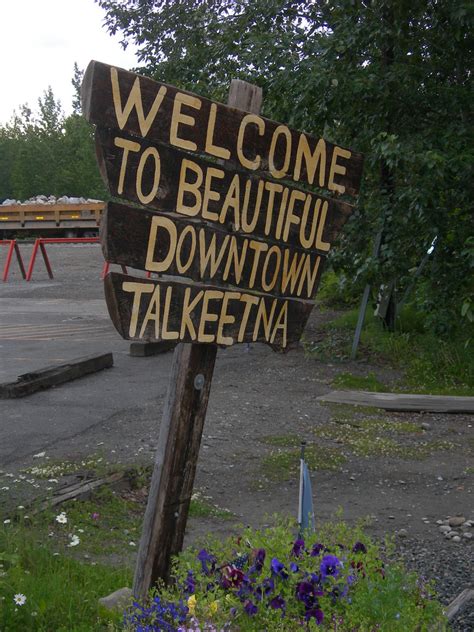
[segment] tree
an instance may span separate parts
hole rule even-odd
[[[79,69],[77,62],[74,62],[73,75],[71,82],[74,88],[74,92],[73,99],[72,103],[73,113],[79,115],[81,114],[81,87],[84,74],[84,71]]]
[[[460,319],[461,307],[473,290],[466,245],[473,232],[471,193],[473,148],[469,116],[472,100],[472,57],[473,7],[465,0],[345,0],[307,3],[300,0],[95,0],[107,11],[106,24],[111,33],[122,32],[124,44],[132,40],[138,47],[143,74],[222,100],[231,77],[239,77],[264,87],[264,114],[366,153],[364,183],[357,209],[332,257],[333,266],[343,271],[353,287],[360,290],[368,280],[375,286],[396,280],[401,295],[434,238],[438,239],[429,265],[425,266],[417,290],[417,300],[439,330],[447,330]],[[383,229],[383,238],[379,259],[373,257],[371,244],[376,233]]]
[[[0,128],[0,199],[9,198],[24,200],[37,194],[78,196],[106,199],[107,195],[96,165],[92,128],[80,114],[80,103],[77,102],[82,74],[75,63],[73,83],[77,91],[72,105],[78,110],[66,118],[50,86],[38,100],[38,110],[35,112],[26,105],[21,106],[8,124]]]

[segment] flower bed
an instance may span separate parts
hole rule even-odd
[[[245,530],[240,537],[221,542],[209,541],[203,549],[185,551],[175,562],[172,583],[169,587],[160,586],[147,604],[135,603],[132,611],[126,613],[124,618],[125,628],[136,632],[169,631],[187,632],[258,631],[328,630],[406,632],[427,629],[436,623],[440,631],[446,626],[441,606],[434,598],[430,587],[413,574],[407,574],[400,564],[387,561],[387,552],[370,540],[361,529],[351,529],[342,523],[327,526],[316,534],[307,533],[294,539],[295,525],[281,522],[275,527],[260,531]]]

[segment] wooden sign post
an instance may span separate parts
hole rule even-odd
[[[217,350],[241,342],[262,342],[281,352],[297,345],[313,306],[324,262],[331,246],[353,209],[347,202],[315,193],[314,187],[336,194],[357,195],[364,161],[360,154],[260,117],[261,89],[235,79],[232,83],[227,106],[93,60],[86,71],[82,88],[83,113],[96,127],[96,148],[100,172],[113,196],[131,202],[132,206],[109,202],[101,223],[101,241],[106,261],[158,274],[158,279],[111,273],[105,279],[105,297],[112,321],[123,338],[140,341],[177,341],[173,364],[135,574],[133,595],[142,601],[157,578],[168,580],[171,556],[181,551]]]

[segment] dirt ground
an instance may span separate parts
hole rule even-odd
[[[272,513],[297,514],[299,442],[306,441],[312,481],[316,521],[328,521],[340,508],[347,522],[369,517],[368,531],[378,538],[393,533],[403,549],[411,542],[454,552],[465,564],[463,577],[468,577],[472,562],[472,539],[463,536],[458,544],[444,538],[435,522],[458,514],[474,520],[472,489],[474,431],[473,416],[384,412],[380,410],[321,404],[317,398],[332,389],[332,381],[341,371],[364,375],[371,371],[387,385],[400,378],[397,372],[374,360],[320,362],[302,347],[286,355],[276,354],[262,345],[242,346],[218,352],[194,489],[211,503],[231,511],[231,519],[194,518],[189,522],[186,539],[187,543],[209,531],[227,534],[239,524],[260,525],[270,523]],[[130,398],[126,406],[110,415],[98,414],[85,429],[42,446],[51,459],[79,459],[98,451],[112,462],[151,463],[156,445],[172,352],[154,358],[134,359],[149,371],[153,366],[162,367],[159,384],[148,400]],[[0,289],[1,308],[26,299],[51,300],[95,301],[102,298],[101,255],[97,246],[50,246],[49,251],[55,279],[49,280],[40,260],[30,285],[21,280],[17,271],[12,271],[11,280]],[[329,335],[321,330],[321,324],[335,315],[315,308],[304,336],[308,344]],[[5,474],[35,463],[32,451],[39,452],[37,444],[29,454],[0,465]],[[463,588],[461,579],[443,596],[447,601]],[[3,363],[15,351],[1,339]],[[47,400],[43,400],[37,415],[48,415]],[[2,418],[3,433],[13,420]],[[66,399],[70,384],[59,387]],[[69,340],[65,339],[63,355],[67,356]],[[125,386],[118,381],[114,387],[119,392]],[[31,245],[22,246],[27,258]],[[98,382],[100,374],[85,379]],[[106,348],[113,334],[103,342]]]

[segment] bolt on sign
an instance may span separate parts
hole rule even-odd
[[[128,203],[110,202],[101,218],[101,242],[106,261],[155,274],[153,278],[112,273],[105,278],[106,303],[114,325],[125,339],[146,341],[177,341],[175,350],[135,572],[133,591],[136,599],[145,599],[148,590],[158,578],[168,580],[172,555],[181,551],[218,345],[224,347],[243,342],[262,342],[277,350],[287,350],[298,342],[312,309],[323,266],[331,246],[354,208],[344,200],[359,192],[363,155],[259,116],[262,90],[242,81],[232,80],[228,106],[93,60],[86,71],[82,88],[83,113],[96,127],[96,149],[100,171],[113,197]]]
[[[98,62],[91,62],[85,77],[83,107],[86,118],[97,126],[96,135],[100,170],[113,196],[129,201],[132,205],[109,204],[102,221],[102,242],[106,260],[159,274],[158,281],[112,273],[105,280],[107,306],[115,326],[123,337],[130,340],[200,342],[227,346],[243,342],[264,342],[281,351],[298,343],[312,308],[325,259],[332,244],[353,209],[351,205],[335,197],[322,197],[314,189],[349,195],[357,194],[361,177],[362,155],[261,117]]]

